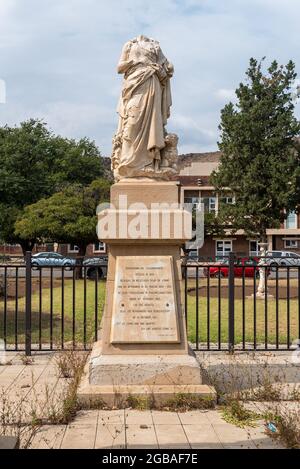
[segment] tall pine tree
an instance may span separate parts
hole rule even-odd
[[[246,83],[241,83],[236,91],[237,101],[236,105],[230,102],[221,112],[221,122],[220,126],[221,136],[219,147],[222,153],[221,160],[218,170],[214,172],[211,179],[218,193],[224,194],[228,188],[235,197],[235,205],[220,205],[220,215],[233,232],[243,228],[248,236],[254,237],[264,244],[267,240],[266,232],[267,228],[278,228],[290,211],[297,210],[300,202],[300,145],[298,137],[300,132],[300,124],[294,115],[295,101],[292,88],[296,79],[295,66],[291,60],[286,66],[279,66],[275,60],[264,74],[262,67],[263,63],[251,58],[249,67],[246,73],[247,78]]]

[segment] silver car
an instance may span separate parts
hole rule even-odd
[[[65,267],[67,271],[75,267],[76,261],[75,259],[66,257],[58,253],[52,252],[43,252],[32,255],[31,264],[33,268],[46,267]]]
[[[107,255],[102,257],[98,257],[86,258],[83,262],[83,266],[86,267],[86,272],[87,278],[92,279],[96,279],[98,275],[98,279],[106,278],[107,274],[108,263],[108,259]]]
[[[267,261],[268,265],[275,267],[278,266],[290,266],[295,267],[300,266],[300,255],[296,253],[288,251],[267,251],[266,258],[267,256]]]

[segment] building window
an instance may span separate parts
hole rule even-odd
[[[232,253],[232,241],[230,240],[216,240],[216,257],[219,257],[228,256],[231,251]]]
[[[203,197],[201,201],[203,204],[205,213],[215,213],[216,211],[216,197]]]
[[[193,210],[195,210],[199,208],[199,205],[201,201],[200,195],[200,191],[198,190],[185,190],[184,193],[184,203],[188,204],[192,204]]]
[[[193,208],[193,209],[197,209],[201,201],[200,197],[185,197],[184,199],[184,203],[187,204],[192,204]]]
[[[284,247],[288,249],[294,248],[298,248],[298,240],[286,239],[284,241]]]
[[[285,228],[288,229],[293,229],[297,228],[297,214],[294,212],[290,212],[287,217],[286,221],[285,222]]]
[[[226,197],[221,197],[220,199],[220,203],[223,204],[235,204],[235,197],[233,196],[230,196]]]
[[[259,256],[260,252],[260,249],[258,245],[258,241],[256,240],[250,240],[249,243],[249,255],[250,257],[254,257]]]
[[[77,245],[73,244],[69,244],[68,247],[68,253],[78,253],[79,251],[79,247]]]
[[[106,253],[106,244],[104,242],[98,241],[100,242],[94,243],[93,248],[93,252],[96,253]]]

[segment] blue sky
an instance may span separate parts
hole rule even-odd
[[[115,71],[123,43],[139,34],[144,34],[159,40],[165,54],[175,67],[175,74],[172,83],[173,104],[171,118],[168,124],[168,131],[177,133],[179,137],[179,149],[181,153],[209,151],[217,148],[219,118],[221,108],[234,96],[233,91],[243,79],[251,55],[259,59],[266,55],[268,61],[275,59],[284,64],[290,59],[294,60],[300,74],[300,51],[299,42],[300,0],[57,0],[0,0],[0,79],[5,80],[7,97],[5,105],[0,103],[0,125],[8,124],[13,125],[30,117],[37,117],[45,120],[55,132],[65,136],[78,138],[88,136],[96,141],[104,155],[111,155],[111,140],[117,125],[116,107],[122,79]],[[296,114],[300,116],[298,104]]]

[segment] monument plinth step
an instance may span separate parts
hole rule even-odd
[[[217,403],[217,394],[213,387],[206,385],[123,385],[116,386],[112,385],[91,385],[86,378],[81,384],[78,390],[78,401],[80,405],[85,408],[94,407],[97,405],[102,406],[122,408],[129,407],[134,399],[147,401],[153,407],[160,407],[164,405],[174,405],[184,397],[195,400],[200,408],[203,399],[203,408],[207,406],[212,407]]]
[[[133,398],[144,398],[157,408],[170,402],[175,403],[178,397],[187,396],[201,402],[202,398],[208,401],[211,406],[216,400],[216,392],[214,388],[202,383],[201,366],[192,350],[185,354],[175,355],[111,355],[102,353],[101,342],[95,343],[90,358],[86,364],[83,376],[78,391],[78,399],[80,404],[85,407],[90,407],[103,404],[108,407],[128,407]]]
[[[94,385],[108,386],[139,385],[202,385],[202,380],[200,364],[191,349],[190,353],[182,354],[168,354],[129,355],[123,354],[111,355],[101,353],[101,342],[95,343],[87,369],[89,376],[89,384]]]

